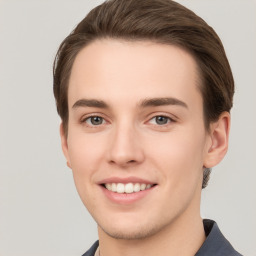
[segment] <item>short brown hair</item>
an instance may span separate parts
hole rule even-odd
[[[78,53],[87,45],[98,39],[108,38],[138,41],[139,40],[149,40],[158,43],[173,45],[181,47],[193,55],[197,63],[201,81],[200,90],[202,94],[205,126],[207,130],[210,123],[216,121],[222,112],[227,111],[229,112],[232,106],[234,90],[234,82],[231,69],[222,44],[218,36],[212,28],[202,19],[190,10],[179,4],[171,0],[109,0],[93,9],[89,13],[60,45],[54,62],[53,71],[54,84],[53,82],[54,95],[56,100],[57,110],[63,122],[64,130],[67,136],[68,130],[68,103],[67,96],[69,79],[73,63]],[[203,187],[207,186],[210,172],[207,168],[204,173]]]

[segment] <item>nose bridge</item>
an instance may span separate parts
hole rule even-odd
[[[144,158],[142,146],[139,142],[139,133],[134,124],[126,119],[116,124],[113,130],[112,139],[109,150],[109,162],[124,166],[136,163],[140,163]]]

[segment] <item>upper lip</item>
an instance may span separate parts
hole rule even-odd
[[[104,179],[97,183],[100,184],[117,183],[125,183],[123,184],[132,183],[149,184],[156,184],[156,182],[154,182],[141,178],[133,176],[129,176],[131,177],[111,177]]]

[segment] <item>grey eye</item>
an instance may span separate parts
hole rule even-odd
[[[163,125],[168,123],[170,119],[170,118],[162,116],[156,116],[155,118],[155,122],[159,125]]]
[[[92,116],[94,117],[90,117],[85,121],[91,125],[96,125],[94,126],[101,125],[104,121],[104,119],[102,117],[96,116]]]

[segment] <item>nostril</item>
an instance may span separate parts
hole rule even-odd
[[[110,160],[109,163],[113,165],[117,165],[116,164],[124,167],[127,166],[134,164],[138,161],[134,160],[130,160],[126,161],[121,159],[117,160]]]

